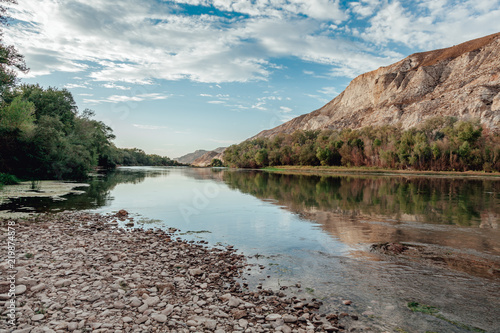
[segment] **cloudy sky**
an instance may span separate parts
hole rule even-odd
[[[175,157],[200,149],[211,149],[239,142],[261,131],[278,125],[296,116],[313,111],[332,99],[357,75],[397,61],[412,53],[449,46],[500,31],[500,0],[367,0],[349,1],[327,0],[73,0],[18,0],[19,4],[11,9],[11,15],[16,19],[5,32],[5,42],[16,45],[24,56],[31,71],[22,77],[24,82],[70,89],[81,111],[88,107],[96,112],[96,117],[112,127],[117,137],[115,143],[120,147],[137,147],[151,153]]]

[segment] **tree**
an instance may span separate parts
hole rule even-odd
[[[3,105],[0,109],[0,129],[8,131],[14,131],[18,130],[22,133],[25,134],[33,130],[35,117],[34,116],[35,111],[35,107],[33,103],[24,100],[18,95],[11,103],[7,105]]]
[[[26,73],[29,71],[24,60],[24,56],[21,55],[13,45],[5,45],[3,42],[3,31],[0,31],[0,102],[3,102],[5,95],[17,84],[17,70]],[[16,0],[0,0],[0,24],[4,26],[8,24],[9,17],[7,13],[8,8],[1,3],[17,4]]]

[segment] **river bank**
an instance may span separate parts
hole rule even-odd
[[[284,166],[277,166],[262,168],[263,171],[284,173],[293,174],[302,174],[315,175],[328,174],[357,175],[355,174],[366,175],[372,174],[379,175],[399,175],[404,176],[404,175],[428,177],[431,176],[454,177],[479,177],[496,178],[500,179],[500,172],[468,171],[461,172],[449,171],[412,170],[385,169],[374,167],[352,167],[330,166],[304,166],[286,165]]]
[[[65,214],[41,215],[28,219],[0,219],[1,240],[4,245],[10,240],[15,246],[16,294],[15,325],[9,322],[10,282],[3,279],[0,283],[0,301],[4,309],[0,323],[0,332],[174,332],[226,332],[230,331],[261,332],[277,331],[288,332],[334,332],[343,330],[358,319],[355,314],[341,313],[320,313],[321,303],[314,299],[291,297],[278,290],[247,290],[245,284],[236,281],[249,266],[245,257],[230,246],[213,248],[206,247],[205,241],[189,242],[176,236],[176,229],[163,230],[125,229],[119,225],[133,225],[126,213],[114,215],[101,215],[82,212]],[[0,266],[2,277],[9,275],[9,262],[5,261]],[[16,234],[8,240],[9,225]]]

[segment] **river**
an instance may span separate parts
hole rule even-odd
[[[111,213],[125,208],[134,218],[135,227],[150,228],[179,228],[182,236],[197,241],[202,240],[213,246],[230,244],[249,257],[254,266],[245,276],[248,287],[280,288],[300,297],[315,297],[325,304],[325,310],[358,314],[359,320],[352,323],[353,327],[372,327],[373,331],[408,332],[467,332],[479,329],[490,332],[500,331],[500,178],[387,175],[290,175],[257,171],[183,168],[131,167],[107,174],[94,176],[82,193],[65,196],[63,201],[44,198],[19,198],[0,205],[0,210],[35,211],[85,210],[101,213]],[[373,251],[372,245],[380,243],[401,243],[411,248],[403,255]],[[411,311],[408,305],[412,302],[434,307],[431,314]],[[343,305],[344,300],[352,300],[352,305]]]

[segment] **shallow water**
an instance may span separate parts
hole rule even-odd
[[[300,291],[294,287],[289,288],[300,295],[322,299],[328,310],[359,314],[361,325],[370,325],[376,331],[404,329],[409,332],[469,332],[460,323],[490,331],[500,327],[500,282],[497,276],[444,267],[370,252],[370,245],[379,242],[405,242],[465,253],[500,263],[500,180],[493,179],[357,175],[305,176],[285,175],[254,171],[238,171],[180,168],[122,168],[117,172],[94,179],[84,194],[67,196],[65,201],[35,198],[15,199],[0,208],[18,210],[31,206],[33,211],[83,209],[104,213],[125,209],[133,214],[137,227],[174,227],[180,229],[184,237],[207,241],[211,244],[230,244],[251,257],[250,262],[265,265],[265,270],[256,266],[245,276],[251,288],[259,284],[275,288],[301,283]],[[420,313],[412,313],[406,305],[412,301],[437,307],[448,321]],[[342,305],[342,299],[353,300],[353,306]]]

